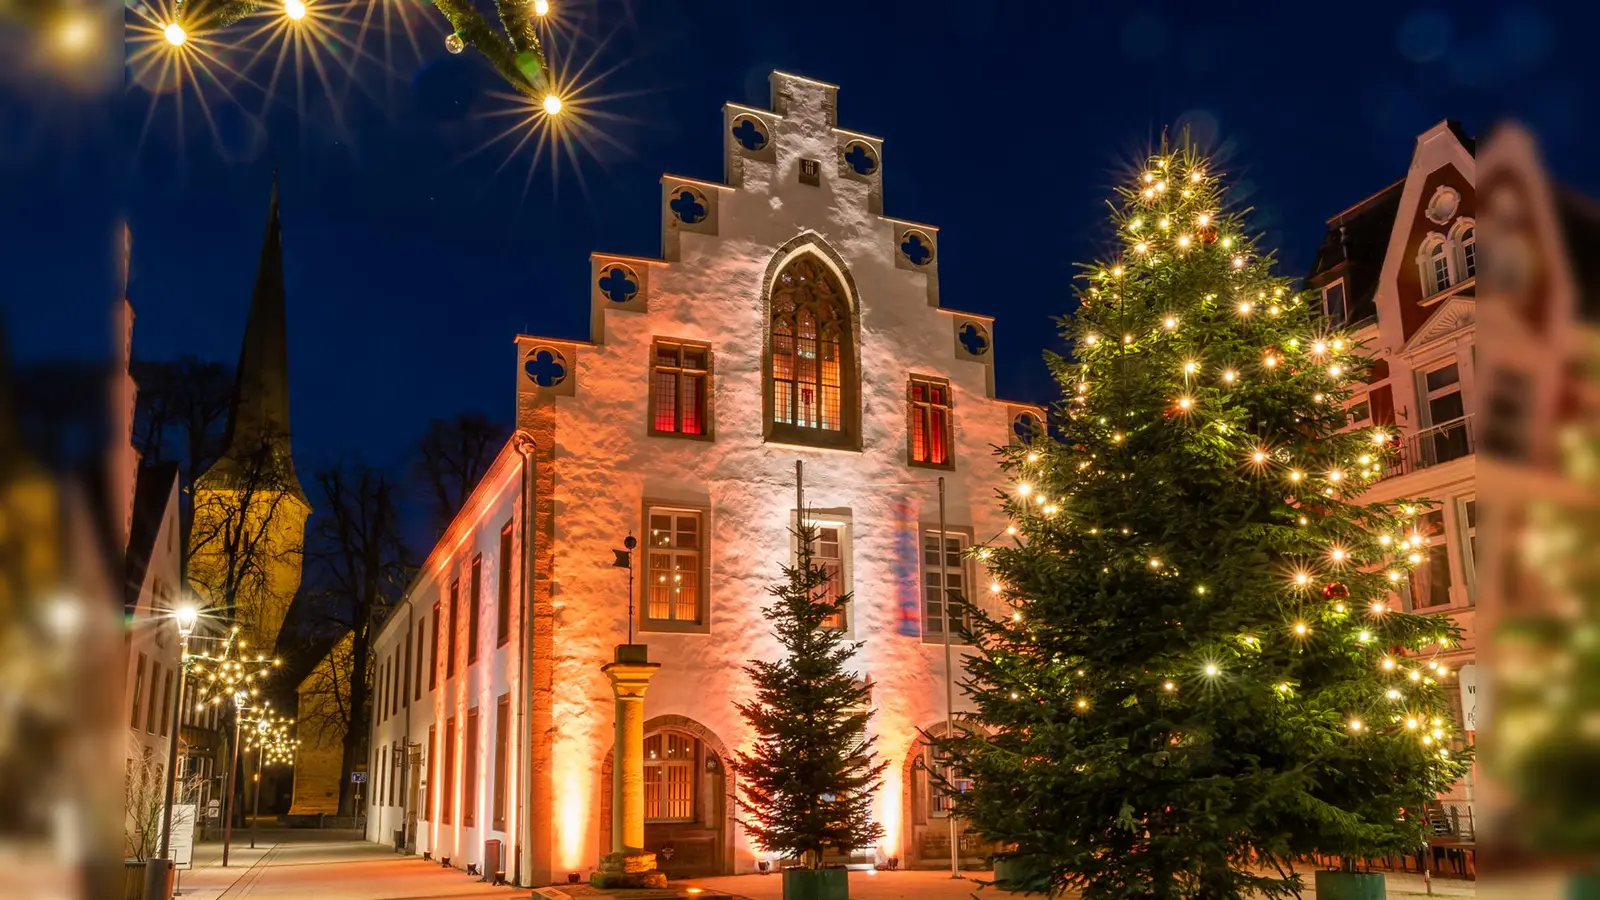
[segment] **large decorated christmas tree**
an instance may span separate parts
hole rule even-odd
[[[1383,426],[1351,428],[1343,404],[1369,367],[1361,349],[1283,276],[1225,199],[1220,173],[1188,148],[1157,153],[1121,187],[1109,221],[1110,257],[1086,269],[1077,310],[1061,320],[1073,356],[1048,360],[1065,396],[1052,412],[1050,433],[1008,452],[1010,535],[979,551],[1007,614],[975,616],[967,685],[978,709],[950,749],[974,786],[957,802],[974,827],[1048,870],[1056,888],[1079,887],[1086,899],[1284,896],[1301,884],[1291,866],[1313,853],[1337,855],[1353,865],[1366,856],[1414,852],[1423,841],[1423,806],[1465,772],[1471,751],[1460,746],[1446,694],[1451,674],[1432,658],[1458,636],[1447,619],[1403,613],[1398,595],[1429,549],[1416,529],[1426,503],[1360,504],[1359,495],[1382,475],[1395,436]]]

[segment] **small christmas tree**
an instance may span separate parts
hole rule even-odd
[[[1424,806],[1465,771],[1471,752],[1458,744],[1436,654],[1458,636],[1448,620],[1399,612],[1395,594],[1429,549],[1416,531],[1424,503],[1359,504],[1355,498],[1382,476],[1394,436],[1385,426],[1350,429],[1343,403],[1369,366],[1359,347],[1284,279],[1246,233],[1242,214],[1225,207],[1217,172],[1192,150],[1162,151],[1133,175],[1111,217],[1117,245],[1111,260],[1089,267],[1077,312],[1061,320],[1075,357],[1048,360],[1065,396],[1052,415],[1052,433],[1006,452],[1004,464],[1016,483],[1006,499],[1014,536],[978,550],[1011,614],[974,616],[967,686],[976,706],[966,733],[946,743],[974,784],[957,805],[978,830],[1048,868],[1054,888],[1078,887],[1086,898],[1221,898],[1288,895],[1301,887],[1292,864],[1312,853],[1338,855],[1351,867],[1363,857],[1415,851],[1423,843]]]
[[[795,531],[800,548],[796,564],[783,566],[784,579],[769,589],[775,601],[763,611],[787,654],[778,662],[752,661],[744,669],[757,687],[755,700],[737,706],[759,737],[751,753],[739,753],[736,768],[742,790],[739,802],[749,817],[744,823],[755,844],[767,852],[778,852],[813,869],[821,869],[826,848],[847,854],[853,849],[875,845],[883,836],[882,826],[870,820],[871,797],[887,764],[875,762],[871,739],[866,736],[869,689],[846,669],[861,644],[849,641],[841,629],[824,626],[824,621],[844,608],[850,596],[833,593],[831,571],[814,559],[815,526],[802,523]]]

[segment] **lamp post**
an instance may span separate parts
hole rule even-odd
[[[188,640],[197,622],[198,610],[186,602],[172,612],[178,630],[180,642],[180,677],[170,736],[165,775],[164,799],[160,842],[158,854],[146,863],[144,887],[144,896],[150,900],[169,900],[173,887],[173,860],[169,859],[171,851],[171,836],[176,788],[176,766],[188,665]]]
[[[172,818],[176,787],[176,767],[188,666],[188,641],[197,623],[198,611],[194,606],[186,604],[175,610],[174,615],[180,639],[180,676],[171,732],[167,765],[162,833],[158,856],[165,860],[170,852]]]

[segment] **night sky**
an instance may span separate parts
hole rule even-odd
[[[1006,399],[1045,400],[1052,394],[1039,353],[1056,343],[1049,317],[1068,310],[1073,261],[1090,261],[1104,238],[1104,199],[1163,128],[1183,124],[1216,153],[1291,274],[1306,270],[1328,218],[1403,176],[1417,133],[1450,116],[1481,137],[1498,117],[1514,113],[1532,125],[1557,176],[1591,194],[1600,192],[1592,160],[1597,127],[1583,115],[1600,93],[1591,63],[1594,10],[1465,2],[1418,8],[1408,3],[1103,4],[988,2],[817,3],[566,0],[582,37],[555,62],[609,73],[588,93],[615,95],[595,105],[617,118],[598,123],[612,141],[553,172],[547,157],[527,179],[533,154],[495,143],[498,80],[478,56],[446,54],[444,19],[430,7],[409,8],[421,58],[396,24],[388,57],[376,32],[353,78],[334,74],[335,104],[311,81],[303,108],[281,83],[263,118],[260,89],[233,83],[234,101],[206,88],[219,141],[191,98],[180,130],[172,98],[159,101],[145,130],[151,95],[136,85],[116,94],[103,121],[76,124],[70,152],[13,145],[0,158],[11,213],[0,226],[6,270],[1,293],[11,354],[23,360],[90,356],[103,349],[114,216],[132,223],[136,356],[163,359],[187,352],[233,362],[248,302],[273,167],[280,169],[288,291],[294,438],[301,468],[355,455],[384,466],[400,462],[428,418],[476,408],[506,419],[513,413],[513,334],[587,337],[589,252],[659,255],[659,174],[721,179],[721,103],[768,105],[767,74],[776,67],[839,84],[839,124],[884,138],[885,213],[941,227],[941,295],[946,305],[997,316],[997,392]],[[49,136],[43,113],[9,103],[6,121]]]

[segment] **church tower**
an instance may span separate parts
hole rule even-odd
[[[270,655],[292,600],[300,585],[305,527],[311,509],[295,472],[290,447],[286,314],[277,182],[275,176],[253,294],[236,372],[236,381],[219,460],[196,479],[190,545],[189,577],[196,592],[215,614],[236,623],[254,651]]]

